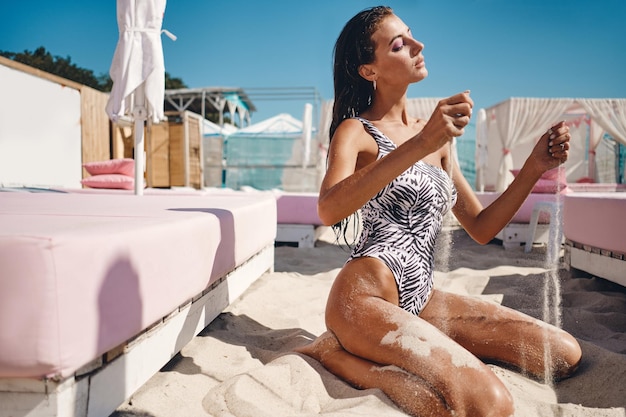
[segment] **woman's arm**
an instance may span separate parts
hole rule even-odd
[[[348,119],[341,123],[337,130],[329,148],[328,159],[328,168],[320,189],[318,204],[318,214],[323,223],[327,225],[332,225],[349,216],[358,210],[384,187],[418,160],[427,155],[428,151],[425,146],[421,146],[418,135],[404,143],[383,158],[376,160],[378,147],[371,137],[364,129],[360,121],[353,119]],[[369,161],[364,164],[363,160]]]
[[[437,151],[454,137],[462,135],[470,117],[473,104],[468,91],[440,100],[431,117],[421,131],[383,158],[376,160],[378,147],[365,130],[361,122],[354,119],[346,119],[338,127],[330,144],[328,158],[328,168],[320,189],[318,204],[318,215],[324,224],[333,225],[357,211],[386,185],[416,162]]]
[[[541,137],[520,171],[508,188],[493,202],[484,209],[471,187],[464,178],[458,165],[454,163],[453,177],[458,194],[457,204],[453,210],[455,215],[461,224],[472,238],[481,244],[485,244],[492,240],[498,232],[508,224],[531,192],[535,184],[544,172],[558,166],[567,159],[570,139],[568,127],[561,121]]]

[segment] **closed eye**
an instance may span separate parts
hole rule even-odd
[[[402,38],[396,38],[392,44],[391,47],[392,51],[395,52],[399,51],[406,45]]]
[[[391,43],[391,47],[393,52],[397,52],[401,50],[405,45],[406,47],[406,43],[404,39],[405,37],[402,35],[398,35],[393,39]],[[406,37],[410,38],[408,39],[413,39],[413,37],[410,28],[407,28],[407,32]]]

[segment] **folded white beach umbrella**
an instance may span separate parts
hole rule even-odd
[[[161,28],[167,0],[117,0],[117,18],[119,30],[119,39],[114,54],[110,70],[113,86],[106,108],[109,117],[114,123],[125,119],[134,122],[135,150],[135,194],[142,195],[144,183],[143,177],[144,169],[144,122],[148,120],[157,123],[164,119],[163,104],[164,100],[165,78],[164,60],[161,39]]]

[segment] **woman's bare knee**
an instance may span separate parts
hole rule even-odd
[[[487,410],[487,414],[484,414],[485,416],[512,417],[514,413],[514,405],[513,398],[508,389],[498,380],[498,383],[490,385],[487,390],[487,396],[483,400],[483,404],[490,404]]]
[[[567,378],[575,372],[579,365],[582,358],[582,350],[577,340],[568,333],[560,331],[557,335],[558,339],[555,343],[555,355],[553,355],[552,366],[551,370],[554,378],[559,379]]]
[[[460,416],[501,417],[512,417],[514,413],[514,407],[513,398],[508,390],[495,374],[490,371],[486,371],[478,375],[467,375],[458,383],[463,384],[463,393],[460,401],[455,411],[455,415]],[[471,374],[476,373],[472,371]]]

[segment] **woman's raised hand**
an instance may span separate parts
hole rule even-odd
[[[528,159],[528,162],[532,162],[538,171],[542,173],[556,167],[565,162],[568,158],[568,153],[570,146],[569,142],[571,138],[569,131],[569,127],[562,121],[550,128],[541,136]]]
[[[465,126],[469,124],[472,112],[473,102],[470,96],[470,90],[463,92],[439,101],[436,107],[421,133],[421,136],[428,145],[432,152],[436,151],[447,143],[453,138],[463,135]]]

